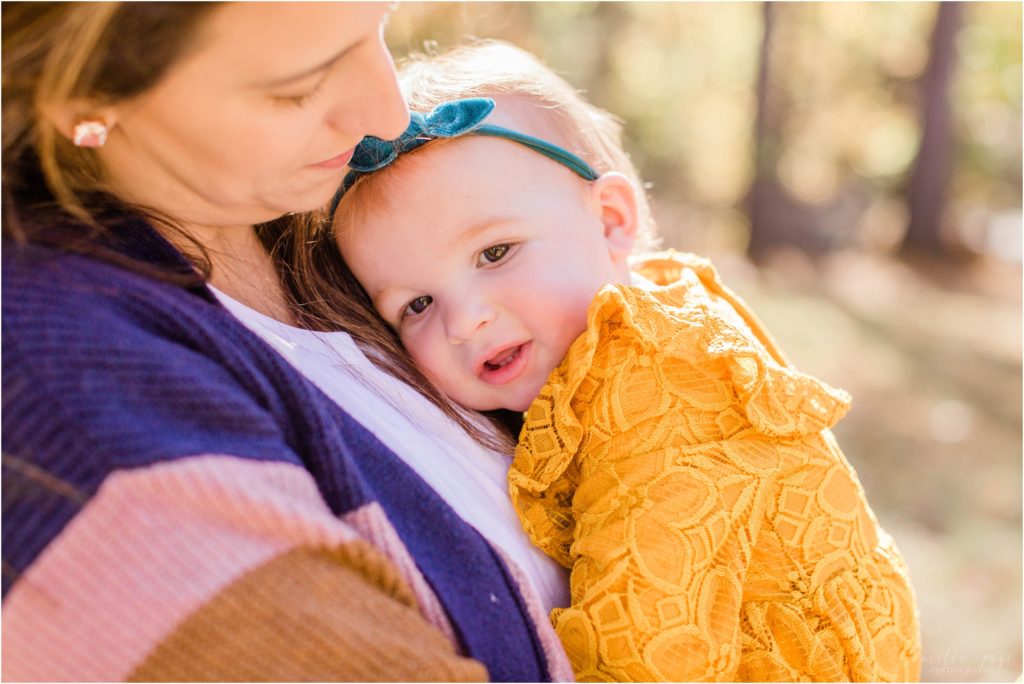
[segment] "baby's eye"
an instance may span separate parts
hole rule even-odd
[[[490,247],[482,251],[478,259],[478,266],[485,266],[489,263],[495,263],[500,261],[506,257],[512,249],[513,245],[510,243],[501,243]]]
[[[418,315],[427,309],[432,302],[432,296],[424,295],[412,300],[407,306],[404,312],[405,315]]]

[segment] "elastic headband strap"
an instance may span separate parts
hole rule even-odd
[[[559,146],[536,137],[499,126],[482,123],[496,106],[491,98],[469,98],[442,103],[426,114],[411,112],[409,127],[398,139],[387,141],[367,135],[357,146],[349,164],[350,170],[344,178],[329,207],[329,215],[332,220],[342,198],[360,177],[371,174],[392,164],[400,155],[418,148],[432,140],[440,138],[452,139],[466,135],[480,135],[507,139],[523,145],[565,166],[587,181],[596,180],[600,175],[583,159]]]
[[[567,167],[585,180],[590,181],[596,180],[599,175],[589,164],[580,157],[558,146],[536,137],[499,126],[488,124],[484,124],[470,133],[503,138],[517,142]]]

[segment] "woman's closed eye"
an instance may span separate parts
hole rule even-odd
[[[316,84],[313,88],[301,94],[288,96],[280,95],[275,95],[271,98],[279,104],[290,105],[297,107],[301,107],[308,103],[314,96],[318,94],[326,78],[326,73]]]
[[[297,94],[291,95],[271,95],[271,99],[276,103],[284,105],[291,105],[297,107],[302,107],[314,98],[320,92],[341,58],[340,56],[333,62],[325,66],[319,74],[312,74],[308,77],[295,84],[295,89],[301,89],[302,84],[306,84],[306,88]],[[312,78],[316,78],[315,83],[310,84]]]
[[[477,267],[483,267],[490,266],[508,258],[518,247],[518,243],[499,243],[481,251],[477,259]]]
[[[428,295],[423,295],[414,299],[408,303],[402,313],[402,317],[419,315],[425,311],[432,303],[432,297]]]

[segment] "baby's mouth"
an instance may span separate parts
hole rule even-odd
[[[500,352],[490,359],[484,362],[484,367],[491,371],[499,369],[515,360],[521,352],[523,345],[519,345],[506,349]]]
[[[502,385],[512,382],[521,376],[526,369],[529,362],[532,341],[527,342],[504,348],[496,353],[488,359],[484,360],[479,368],[478,375],[480,379],[489,384],[496,385]]]

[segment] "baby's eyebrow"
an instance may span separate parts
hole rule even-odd
[[[460,244],[468,242],[474,238],[497,225],[508,223],[512,221],[511,217],[500,215],[485,218],[475,222],[454,238],[453,244]]]

